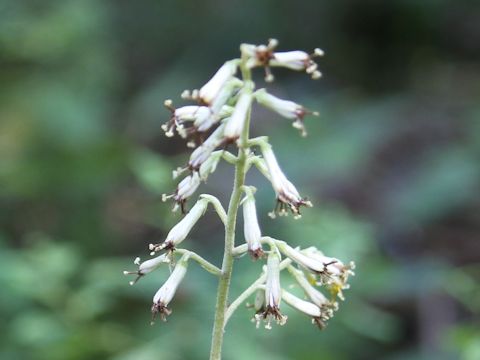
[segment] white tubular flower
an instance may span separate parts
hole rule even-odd
[[[322,56],[324,54],[322,50],[317,48],[315,49],[313,54],[309,54],[303,51],[297,51],[277,52],[273,53],[271,58],[268,64],[273,67],[283,67],[288,68],[294,70],[301,71],[305,70],[309,74],[311,75],[312,79],[317,79],[321,77],[321,73],[317,70],[318,66],[313,60],[313,57]]]
[[[195,127],[192,129],[204,128],[207,126],[203,124],[214,124],[214,115],[209,107],[205,106],[199,106],[191,105],[185,106],[175,109],[172,104],[172,100],[166,100],[164,104],[172,113],[170,120],[161,127],[164,130],[167,137],[173,137],[175,128],[183,138],[187,137],[193,130],[190,128],[185,128],[185,124],[190,122]]]
[[[280,272],[279,267],[280,261],[280,257],[275,251],[271,251],[268,257],[267,264],[267,278],[265,288],[265,312],[257,314],[255,316],[258,328],[259,323],[262,319],[266,322],[265,329],[271,329],[271,325],[272,317],[280,325],[284,325],[288,317],[280,313],[280,306],[282,290],[280,284]]]
[[[258,221],[254,197],[252,191],[250,190],[243,202],[244,231],[244,235],[246,242],[248,246],[248,251],[252,259],[256,260],[263,256],[264,254],[261,243],[261,233]]]
[[[271,61],[271,66],[282,66],[294,70],[304,70],[306,65],[305,65],[310,59],[309,54],[303,51],[290,51],[286,52],[277,52],[273,54],[273,58]]]
[[[353,270],[355,266],[353,262],[348,265],[344,265],[340,260],[324,256],[318,249],[308,249],[302,252],[292,248],[284,242],[278,242],[277,246],[282,253],[291,259],[303,268],[319,277],[318,285],[326,285],[334,297],[337,297],[344,301],[343,289],[344,290],[349,288],[349,284],[347,283],[349,275],[354,275]],[[335,309],[335,304],[332,303],[332,308]]]
[[[316,324],[320,329],[324,329],[326,325],[322,318],[322,312],[320,308],[316,305],[310,302],[303,300],[288,292],[284,290],[282,292],[282,297],[286,303],[295,309],[311,317],[312,319],[312,323]]]
[[[188,167],[193,171],[198,171],[201,165],[210,157],[212,153],[217,147],[221,145],[224,140],[223,134],[225,125],[222,124],[197,148],[192,152],[189,162]]]
[[[320,317],[321,311],[319,307],[311,302],[305,301],[282,289],[282,297],[285,302],[292,307],[304,313],[309,316],[314,317]]]
[[[298,250],[295,249],[289,246],[287,243],[278,241],[277,244],[278,249],[286,256],[295,262],[302,267],[311,272],[315,274],[323,274],[325,271],[325,265],[320,261],[304,254]]]
[[[318,112],[312,112],[306,109],[302,106],[292,101],[286,100],[281,99],[268,93],[265,89],[260,89],[255,92],[255,97],[258,103],[274,111],[280,115],[288,119],[294,119],[293,126],[301,131],[302,137],[307,135],[304,125],[303,119],[307,114],[311,114],[317,116],[319,115]]]
[[[174,194],[170,195],[162,194],[162,201],[165,201],[170,198],[174,199],[175,203],[173,211],[176,211],[179,206],[184,214],[185,212],[185,204],[187,200],[197,189],[200,184],[200,177],[197,171],[191,174],[184,178],[177,186],[177,188]]]
[[[246,119],[251,105],[252,99],[252,95],[249,89],[245,89],[241,94],[238,100],[231,117],[226,123],[224,131],[224,137],[229,141],[233,142],[239,138],[244,128]]]
[[[123,271],[124,275],[138,275],[134,280],[129,282],[130,285],[134,285],[141,277],[153,271],[165,263],[169,263],[170,261],[166,254],[163,254],[159,256],[145,261],[140,264],[140,258],[137,257],[134,262],[136,265],[140,265],[137,271]]]
[[[238,60],[232,60],[224,63],[214,75],[199,91],[199,95],[200,99],[204,104],[211,105],[213,101],[220,92],[223,87],[227,81],[233,77],[237,70],[238,64]]]
[[[160,314],[161,319],[166,322],[166,316],[171,315],[171,310],[167,307],[173,298],[179,285],[183,279],[186,273],[188,264],[188,256],[184,255],[178,262],[166,282],[162,286],[156,293],[153,298],[153,304],[151,309],[152,313],[152,324],[157,314]]]
[[[208,205],[208,199],[201,199],[197,201],[197,202],[183,218],[182,220],[173,227],[167,235],[166,239],[163,243],[157,244],[150,244],[150,249],[154,252],[165,250],[172,250],[187,237],[193,227],[204,214]]]
[[[310,207],[312,206],[311,202],[303,198],[301,198],[296,188],[286,177],[280,168],[272,149],[269,144],[263,144],[261,148],[264,159],[270,175],[270,180],[277,196],[277,205],[274,210],[269,215],[274,219],[276,212],[281,216],[287,215],[286,205],[289,207],[295,218],[299,218],[301,216],[300,211],[300,206],[306,206]]]
[[[316,289],[307,279],[302,271],[294,268],[290,266],[289,271],[294,277],[297,282],[311,301],[320,308],[321,314],[318,320],[322,321],[317,323],[321,328],[325,327],[328,320],[333,317],[334,313],[338,308],[338,302],[328,300],[325,295]]]

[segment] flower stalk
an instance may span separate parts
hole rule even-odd
[[[306,135],[303,121],[306,114],[319,115],[294,102],[278,98],[264,89],[256,90],[252,77],[252,69],[259,67],[264,68],[266,82],[275,80],[270,67],[281,67],[297,71],[305,72],[315,79],[321,77],[313,58],[324,54],[317,48],[312,55],[302,51],[277,52],[278,41],[270,39],[267,45],[241,44],[241,58],[226,61],[207,83],[198,90],[185,90],[182,94],[182,99],[196,101],[196,104],[175,108],[171,99],[164,103],[171,113],[170,120],[162,126],[168,138],[176,132],[188,141],[187,146],[196,147],[185,166],[174,171],[174,178],[186,172],[172,194],[163,196],[163,200],[173,199],[174,209],[181,208],[183,217],[168,233],[163,241],[149,246],[152,255],[157,256],[141,263],[137,259],[138,270],[123,272],[138,276],[132,283],[167,264],[173,271],[154,296],[152,308],[153,319],[158,314],[163,320],[172,312],[170,305],[178,288],[185,278],[189,261],[197,262],[204,270],[218,277],[218,283],[210,355],[210,360],[220,360],[225,328],[230,317],[246,301],[256,293],[254,322],[265,321],[267,330],[271,328],[272,320],[281,325],[286,324],[287,318],[280,310],[282,300],[300,313],[308,315],[320,328],[324,328],[338,306],[336,298],[344,299],[342,290],[348,289],[348,276],[353,274],[353,263],[345,265],[338,259],[325,256],[316,248],[301,249],[290,246],[287,242],[262,235],[256,209],[255,188],[246,184],[246,174],[254,165],[271,184],[276,195],[277,205],[271,216],[293,214],[294,218],[300,218],[300,208],[313,206],[310,201],[301,196],[297,188],[286,176],[280,166],[267,136],[249,139],[252,106],[255,101],[282,117],[293,120],[293,125]],[[223,260],[219,267],[189,249],[179,249],[177,245],[187,243],[192,229],[199,223],[210,203],[225,227]],[[235,167],[235,176],[228,206],[226,211],[218,199],[210,194],[201,194],[189,211],[186,205],[201,185],[216,169],[218,163],[223,160]],[[262,272],[229,306],[229,294],[235,260],[239,259],[247,252],[253,260],[267,262]],[[310,301],[303,300],[288,292],[282,287],[281,274],[285,268]],[[241,206],[243,211],[243,232],[245,243],[235,246],[238,213]],[[236,155],[226,150],[226,146],[238,149]],[[319,291],[318,286],[327,289],[327,295]],[[262,245],[266,245],[271,249],[267,252]]]
[[[227,221],[225,229],[225,242],[224,255],[222,263],[222,274],[220,278],[217,293],[217,300],[215,312],[214,324],[212,334],[212,340],[210,356],[210,360],[217,360],[221,359],[221,355],[224,332],[224,328],[226,324],[226,313],[229,289],[232,275],[234,258],[233,251],[235,244],[235,232],[237,215],[241,200],[242,188],[245,184],[247,157],[247,148],[243,146],[248,142],[251,111],[251,103],[245,115],[244,127],[240,135],[239,147],[235,169],[235,176],[233,189],[229,204],[227,215]],[[249,80],[251,77],[250,69],[245,66],[245,64],[241,64],[241,69],[244,80]],[[252,88],[244,90],[248,93],[254,92]]]

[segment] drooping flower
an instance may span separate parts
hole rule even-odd
[[[270,251],[267,261],[267,276],[265,288],[265,309],[263,313],[257,313],[255,316],[258,328],[260,320],[266,321],[265,329],[271,329],[271,322],[273,318],[279,325],[284,325],[287,320],[287,316],[282,314],[280,311],[280,306],[282,290],[280,283],[280,272],[279,268],[280,260],[280,256],[274,251]]]
[[[278,164],[278,163],[270,145],[264,143],[261,148],[264,159],[270,175],[270,180],[277,196],[277,205],[274,211],[269,214],[274,219],[276,211],[280,216],[287,215],[286,206],[288,206],[296,218],[300,217],[300,206],[306,206],[310,207],[312,206],[311,202],[303,198],[301,198],[296,188],[286,177]]]
[[[293,126],[301,131],[302,136],[306,136],[306,132],[303,120],[306,115],[310,114],[318,116],[318,112],[312,112],[308,110],[302,106],[292,101],[286,100],[281,99],[275,96],[270,94],[264,89],[260,89],[255,92],[255,97],[258,103],[276,112],[280,115],[288,119],[294,119]]]
[[[311,301],[320,308],[321,312],[318,320],[322,322],[316,323],[325,327],[328,320],[333,317],[334,313],[338,308],[338,304],[336,301],[332,301],[328,300],[326,296],[318,290],[310,283],[301,270],[289,266],[289,271],[294,277],[297,282]]]
[[[204,214],[208,205],[208,199],[204,199],[202,198],[196,202],[196,203],[184,217],[181,221],[176,224],[168,233],[166,239],[163,243],[157,244],[151,244],[149,249],[155,252],[165,250],[172,250],[187,237],[193,227]]]
[[[316,324],[321,330],[326,326],[322,319],[322,312],[320,308],[316,305],[310,302],[303,300],[292,294],[284,290],[282,292],[282,297],[285,302],[293,308],[303,313],[312,318],[312,323]]]
[[[187,271],[188,261],[188,256],[184,255],[177,263],[175,267],[167,280],[160,288],[156,293],[153,298],[153,304],[151,309],[152,313],[152,324],[157,314],[159,314],[162,320],[166,322],[166,316],[171,315],[171,310],[167,307],[173,298],[179,285],[182,281]]]
[[[311,248],[301,251],[292,248],[286,243],[282,241],[278,241],[277,244],[279,250],[286,256],[292,260],[304,269],[318,277],[318,285],[326,285],[334,297],[337,297],[344,301],[343,291],[341,291],[349,288],[348,279],[349,275],[354,275],[353,269],[355,265],[352,261],[349,265],[344,265],[339,259],[324,256],[318,249]]]

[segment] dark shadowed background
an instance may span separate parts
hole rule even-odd
[[[144,360],[157,359],[205,359],[209,349],[216,281],[193,264],[174,301],[169,322],[149,326],[151,297],[168,275],[165,268],[130,287],[121,270],[135,268],[132,262],[135,256],[148,257],[147,243],[161,241],[180,215],[170,213],[170,204],[161,203],[161,194],[175,189],[170,171],[187,161],[184,141],[166,138],[159,126],[169,118],[162,101],[172,97],[178,105],[182,89],[200,87],[226,59],[237,57],[240,42],[264,43],[269,37],[279,38],[281,50],[322,48],[327,54],[319,62],[324,78],[314,83],[304,74],[278,70],[270,91],[320,111],[321,116],[306,119],[310,137],[300,138],[289,122],[259,108],[255,113],[252,134],[269,134],[282,167],[298,188],[316,204],[297,222],[290,217],[272,220],[265,216],[275,202],[270,185],[253,170],[248,181],[259,188],[258,203],[263,232],[301,246],[313,244],[338,258],[357,261],[357,273],[344,303],[325,331],[319,332],[304,316],[291,312],[287,325],[268,331],[251,324],[251,310],[241,308],[227,327],[224,359],[480,359],[480,287],[480,4],[477,0],[307,1],[198,1],[0,0],[0,334],[0,359],[86,359]],[[218,265],[223,248],[221,224],[211,212],[200,222],[186,244]],[[223,164],[200,191],[213,193],[225,203],[230,189],[232,170]],[[237,294],[257,277],[261,266],[244,258],[237,263],[232,294]],[[260,87],[264,86],[261,71],[256,72]]]

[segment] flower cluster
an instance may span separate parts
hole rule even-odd
[[[337,299],[344,300],[342,290],[348,289],[348,276],[353,275],[354,263],[344,265],[340,260],[324,256],[320,251],[312,247],[304,250],[294,249],[285,242],[266,237],[261,242],[268,242],[271,248],[268,257],[266,270],[257,287],[257,295],[254,306],[255,310],[254,320],[258,327],[261,321],[265,321],[267,329],[271,329],[271,323],[274,319],[280,326],[286,323],[287,317],[280,312],[280,304],[282,300],[296,310],[310,317],[314,323],[321,329],[325,328],[328,321],[338,309]],[[280,272],[286,268],[293,279],[303,292],[307,300],[301,299],[283,288],[280,283]],[[325,290],[325,294],[319,290],[322,286]],[[281,254],[286,258],[282,262]]]
[[[264,67],[266,75],[264,79],[268,82],[272,82],[275,78],[271,72],[270,67],[282,67],[298,71],[304,71],[312,77],[312,79],[318,79],[322,76],[319,70],[318,72],[318,66],[313,59],[315,57],[323,56],[324,54],[322,50],[317,47],[311,55],[303,51],[297,51],[276,52],[275,50],[278,44],[277,39],[270,39],[267,45],[262,45],[242,44],[240,48],[243,54],[247,59],[246,65],[251,68],[256,67]]]
[[[281,99],[263,89],[256,89],[250,75],[250,70],[258,66],[265,69],[267,81],[273,81],[271,67],[282,67],[298,71],[304,71],[315,80],[321,76],[313,57],[324,55],[318,48],[311,54],[301,51],[276,52],[278,42],[272,39],[265,45],[241,44],[241,57],[224,63],[214,75],[199,89],[185,90],[180,97],[196,103],[175,108],[171,99],[164,102],[171,113],[170,120],[162,126],[168,138],[176,133],[187,140],[187,145],[194,148],[186,164],[174,171],[174,178],[184,174],[173,193],[163,196],[163,200],[173,199],[175,211],[179,207],[185,215],[168,233],[163,241],[149,246],[153,258],[141,263],[137,257],[138,271],[124,271],[137,277],[131,284],[166,263],[170,266],[171,274],[154,296],[152,308],[153,318],[158,315],[163,319],[172,312],[168,307],[185,275],[189,260],[198,262],[204,269],[221,278],[228,267],[219,268],[193,252],[179,247],[211,204],[226,227],[226,258],[249,253],[253,260],[266,261],[263,273],[241,296],[228,307],[225,317],[234,310],[243,299],[256,292],[254,321],[259,325],[261,321],[266,321],[266,328],[271,328],[272,321],[282,325],[286,323],[288,317],[280,311],[282,300],[291,307],[311,317],[314,323],[323,329],[338,307],[337,299],[344,300],[343,291],[348,288],[348,277],[353,274],[354,263],[346,265],[336,258],[328,257],[316,248],[299,249],[291,247],[287,242],[263,236],[258,220],[255,199],[255,188],[245,185],[245,174],[252,165],[256,166],[271,184],[276,196],[277,205],[269,215],[273,218],[290,214],[299,219],[301,207],[311,207],[312,203],[300,193],[282,170],[267,137],[249,139],[250,113],[254,102],[293,122],[294,127],[300,129],[302,135],[306,135],[303,119],[308,115],[319,115],[290,100]],[[204,193],[187,212],[186,202],[193,197],[199,187],[216,169],[222,159],[236,166],[237,175],[228,214],[216,198]],[[286,269],[305,294],[306,300],[298,297],[281,286],[281,272]],[[234,248],[234,232],[236,212],[241,207],[243,211],[243,231],[245,243]],[[229,151],[229,147],[238,149],[237,157]],[[266,244],[270,250],[263,249]]]

